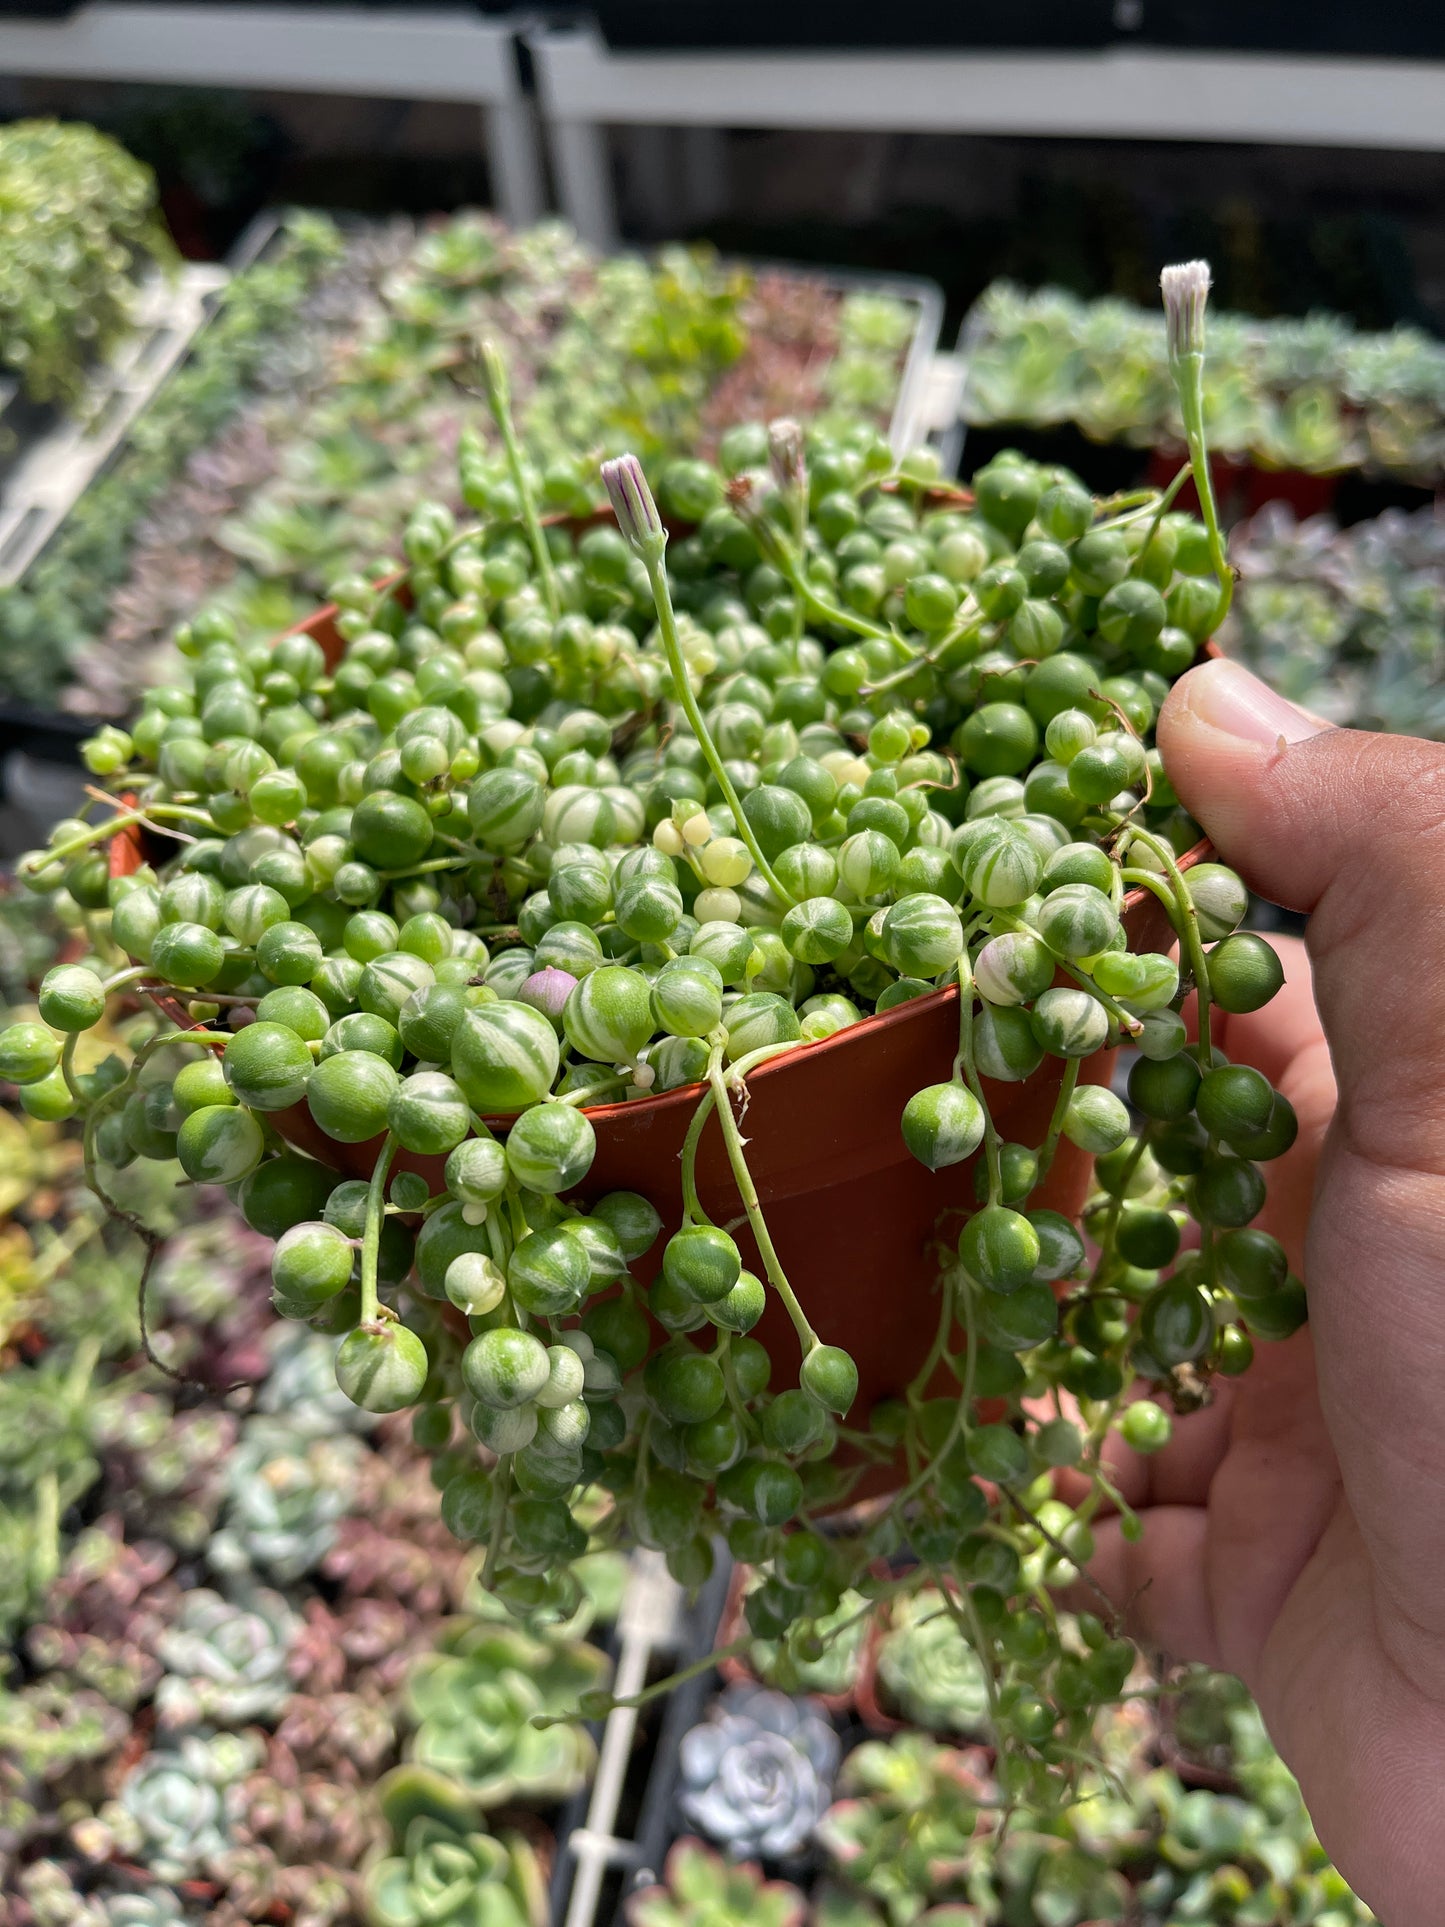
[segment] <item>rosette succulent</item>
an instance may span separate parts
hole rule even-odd
[[[546,1887],[534,1853],[520,1835],[494,1836],[479,1825],[466,1800],[445,1782],[413,1769],[383,1790],[382,1806],[394,1835],[392,1851],[371,1865],[365,1877],[365,1909],[372,1927],[547,1927]]]
[[[832,1727],[805,1703],[768,1689],[743,1685],[728,1689],[706,1720],[690,1729],[681,1741],[679,1806],[686,1820],[735,1857],[752,1856],[774,1861],[795,1856],[807,1847],[830,1798],[841,1745]]]
[[[431,1651],[416,1663],[407,1682],[404,1705],[415,1729],[406,1749],[409,1760],[452,1781],[485,1810],[515,1799],[561,1799],[580,1789],[590,1774],[596,1751],[587,1731],[571,1717],[584,1695],[604,1686],[609,1670],[605,1655],[581,1641],[532,1636],[518,1627],[491,1620],[450,1622]],[[539,1727],[532,1721],[548,1715],[556,1722]]]
[[[297,1431],[281,1417],[258,1416],[247,1423],[226,1467],[226,1502],[219,1527],[206,1545],[206,1558],[213,1570],[224,1575],[254,1573],[280,1581],[292,1580],[319,1565],[334,1541],[338,1522],[352,1509],[361,1443],[350,1435],[319,1436],[310,1428]]]
[[[1445,516],[1437,506],[1407,513],[1392,509],[1374,520],[1342,529],[1326,516],[1297,521],[1282,504],[1272,504],[1231,534],[1231,556],[1241,575],[1236,608],[1226,639],[1228,649],[1295,699],[1339,724],[1437,738],[1445,736],[1445,698],[1441,694],[1445,655]]]
[[[269,1334],[269,1363],[264,1381],[257,1390],[255,1410],[282,1422],[295,1436],[331,1439],[346,1431],[364,1434],[374,1429],[375,1419],[343,1394],[336,1382],[336,1346],[334,1340],[296,1325],[272,1325]]]
[[[175,1882],[196,1876],[228,1848],[237,1807],[239,1783],[261,1758],[261,1750],[253,1736],[230,1734],[197,1734],[183,1736],[176,1745],[146,1754],[126,1778],[120,1790],[118,1821],[129,1822],[130,1846],[158,1878]]]
[[[671,1846],[661,1881],[630,1896],[626,1911],[629,1927],[743,1927],[801,1927],[807,1916],[807,1901],[799,1889],[786,1882],[765,1879],[756,1865],[726,1860],[694,1839],[681,1839]]]
[[[834,1612],[820,1616],[812,1626],[795,1628],[784,1640],[753,1639],[748,1650],[748,1664],[765,1682],[789,1694],[816,1694],[839,1698],[851,1693],[858,1680],[872,1611],[862,1595],[850,1588],[842,1594]]]
[[[230,1600],[206,1588],[187,1591],[178,1620],[159,1635],[155,1649],[166,1670],[157,1688],[156,1703],[162,1725],[173,1728],[202,1724],[237,1727],[278,1714],[292,1693],[287,1661],[301,1623],[279,1594],[263,1588],[244,1589]]]
[[[900,1600],[891,1615],[877,1651],[877,1674],[892,1709],[908,1723],[936,1733],[976,1736],[986,1729],[988,1717],[988,1686],[975,1650],[938,1591],[925,1589]]]
[[[920,1734],[903,1734],[891,1743],[867,1741],[848,1755],[839,1778],[840,1800],[830,1809],[818,1827],[818,1838],[832,1864],[857,1889],[881,1904],[893,1927],[909,1927],[931,1904],[968,1897],[965,1881],[976,1856],[980,1811],[991,1798],[973,1760]]]

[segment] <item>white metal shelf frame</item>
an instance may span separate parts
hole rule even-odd
[[[963,51],[831,54],[611,52],[593,24],[534,31],[528,36],[561,207],[585,238],[605,247],[615,242],[616,222],[604,128],[612,124],[958,133],[1039,137],[1229,142],[1425,151],[1445,151],[1445,63],[1175,51],[1125,47],[1083,53]]]
[[[385,8],[309,8],[304,6],[131,4],[129,0],[94,0],[64,20],[0,21],[0,75],[226,86],[392,99],[473,103],[482,110],[497,207],[515,226],[540,219],[547,205],[533,106],[523,91],[517,70],[516,23],[412,4]]]

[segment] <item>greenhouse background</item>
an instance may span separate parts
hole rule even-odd
[[[752,625],[724,710],[762,701],[804,587],[722,526],[781,419],[853,485],[869,461],[913,524],[864,519],[844,489],[800,494],[829,551],[811,592],[876,639],[906,619],[935,643],[985,580],[1007,619],[1050,606],[1011,564],[1035,512],[945,580],[938,517],[975,514],[1005,450],[1101,499],[1108,517],[1203,507],[1158,281],[1162,263],[1207,255],[1213,271],[1202,423],[1235,586],[1216,644],[1329,722],[1445,742],[1445,34],[1416,8],[1203,8],[1172,0],[1000,8],[607,4],[587,8],[22,4],[0,7],[0,992],[8,1022],[40,1028],[47,972],[142,953],[111,930],[129,870],[154,881],[155,841],[57,868],[102,805],[153,835],[132,757],[208,646],[261,649],[248,683],[288,717],[318,685],[266,650],[333,604],[331,638],[382,640],[354,695],[385,723],[394,651],[373,619],[402,570],[416,614],[448,641],[447,603],[505,611],[533,564],[518,529],[551,530],[588,628],[625,627],[649,582],[609,525],[598,462],[633,452],[658,492],[685,645],[710,676],[719,624]],[[131,1097],[110,1197],[97,1196],[95,1131],[27,1074],[0,1086],[0,1911],[2,1927],[729,1927],[1080,1927],[1103,1921],[1338,1927],[1375,1918],[1325,1857],[1296,1786],[1240,1682],[1146,1649],[1075,1717],[1091,1730],[1061,1805],[1012,1775],[952,1558],[882,1531],[887,1501],[863,1500],[877,1556],[801,1637],[754,1531],[623,1543],[613,1525],[627,1492],[589,1488],[569,1609],[532,1614],[496,1592],[483,1534],[458,1531],[455,1492],[476,1447],[435,1436],[434,1407],[369,1412],[337,1389],[338,1321],[273,1310],[272,1235],[288,1227],[175,1163],[183,1111]],[[631,782],[638,731],[603,674],[565,745],[535,649],[492,634],[464,667],[495,682],[581,785]],[[793,665],[764,724],[733,714],[729,769],[765,783],[883,673],[871,658],[848,687]],[[245,785],[205,760],[240,735],[279,779],[291,745],[244,690],[239,726],[155,737],[164,791],[238,806],[229,843],[250,823]],[[1046,1495],[1029,1610],[1081,1672],[1124,1642],[1078,1598],[1062,1633],[1038,1599],[1086,1564],[1088,1527]],[[137,965],[83,1030],[65,1077],[127,1076],[156,1041]],[[465,592],[438,573],[473,523],[514,531],[478,572]],[[878,745],[855,726],[832,787],[897,810],[897,785],[863,789]],[[249,994],[205,996],[212,977],[171,977],[170,1010],[214,1028]],[[539,947],[505,881],[517,840],[471,907]],[[1047,717],[1021,761],[970,763],[974,791],[1023,776]],[[645,835],[663,852],[687,783],[649,807]],[[289,932],[321,872],[293,885],[273,852]],[[733,570],[716,623],[706,600],[720,555]],[[398,889],[390,930],[436,908]],[[938,624],[916,615],[918,583],[946,592]],[[1254,902],[1250,929],[1292,928],[1289,913]]]

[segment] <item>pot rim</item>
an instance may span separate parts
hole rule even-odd
[[[825,1038],[816,1040],[798,1040],[785,1052],[763,1062],[748,1073],[749,1088],[788,1070],[804,1051],[811,1055],[840,1050],[863,1039],[898,1030],[957,1000],[959,986],[955,983],[868,1015]],[[698,1080],[658,1095],[576,1107],[590,1119],[606,1123],[628,1118],[657,1117],[685,1107],[691,1109],[708,1085]],[[142,985],[143,995],[175,1023],[188,1016],[180,999],[170,990]],[[1207,858],[1213,847],[1205,837],[1177,860],[1182,872]],[[1143,905],[1149,894],[1141,887],[1127,893],[1122,904],[1125,912]],[[483,1115],[485,1124],[507,1127],[521,1112]],[[202,1030],[209,1026],[193,1019],[180,1027],[186,1030]],[[119,833],[132,849],[136,848],[133,829]],[[196,1001],[205,1001],[204,987],[195,993]]]

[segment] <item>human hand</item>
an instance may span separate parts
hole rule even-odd
[[[1189,673],[1166,700],[1157,733],[1173,784],[1222,856],[1261,896],[1311,914],[1307,941],[1280,944],[1287,987],[1260,1013],[1222,1018],[1214,1038],[1230,1058],[1255,1063],[1295,1105],[1301,1128],[1294,1149],[1269,1167],[1270,1199],[1260,1223],[1282,1240],[1309,1290],[1310,1324],[1285,1344],[1262,1344],[1243,1379],[1221,1383],[1213,1406],[1181,1422],[1163,1453],[1119,1465],[1121,1490],[1146,1518],[1142,1539],[1130,1545],[1114,1522],[1100,1529],[1095,1576],[1148,1642],[1243,1677],[1301,1786],[1325,1848],[1360,1895],[1393,1927],[1445,1924],[1445,1222],[1445,748],[1414,740],[1331,729],[1276,696],[1234,663],[1216,660]]]

